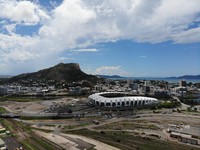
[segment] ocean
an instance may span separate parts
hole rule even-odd
[[[110,78],[108,79],[117,80],[155,80],[166,81],[170,83],[179,83],[180,80],[184,80],[188,83],[192,82],[193,84],[196,83],[200,83],[200,79],[183,79],[175,78],[171,79],[163,78],[158,78],[144,77],[124,77],[120,78]]]

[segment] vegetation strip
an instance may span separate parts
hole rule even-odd
[[[82,129],[80,130],[67,131],[66,133],[75,134],[84,136],[95,139],[110,145],[114,146],[123,150],[132,150],[136,149],[145,150],[158,150],[162,149],[179,150],[187,150],[192,148],[189,146],[184,145],[172,142],[164,141],[146,137],[135,136],[123,131],[120,132],[104,131],[99,132],[91,131],[87,129]],[[194,150],[198,150],[198,148],[193,147],[192,149]]]

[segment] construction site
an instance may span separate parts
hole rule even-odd
[[[0,114],[2,115],[1,123],[5,131],[2,131],[4,135],[2,138],[5,142],[5,144],[10,145],[8,142],[13,141],[17,147],[22,146],[26,148],[30,145],[36,149],[92,149],[139,149],[137,148],[145,149],[145,147],[151,147],[157,149],[162,149],[164,144],[168,143],[168,149],[191,149],[189,148],[200,149],[199,136],[199,128],[200,114],[198,113],[184,111],[180,112],[169,109],[152,110],[150,109],[129,109],[121,111],[106,111],[89,106],[87,98],[81,97],[83,98],[64,97],[59,99],[30,102],[10,102],[12,101],[1,102],[1,107],[5,109],[7,113]],[[9,135],[17,135],[17,138],[13,138],[9,140],[5,139],[13,137]],[[39,140],[40,138],[40,142],[36,142]]]

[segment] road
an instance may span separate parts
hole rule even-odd
[[[177,101],[181,103],[181,109],[187,110],[188,107],[190,107],[190,105],[187,105],[181,102],[179,98],[175,96],[172,97],[177,100]]]

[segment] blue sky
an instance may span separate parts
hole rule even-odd
[[[5,75],[16,75],[22,73],[35,71],[53,66],[60,62],[68,63],[73,62],[79,63],[82,70],[87,73],[92,74],[99,74],[128,76],[135,77],[155,77],[178,76],[189,74],[195,75],[200,74],[200,0],[156,0],[152,1],[146,0],[96,0],[92,1],[86,0],[36,0],[28,1],[10,0],[8,1],[0,0],[0,74]]]

